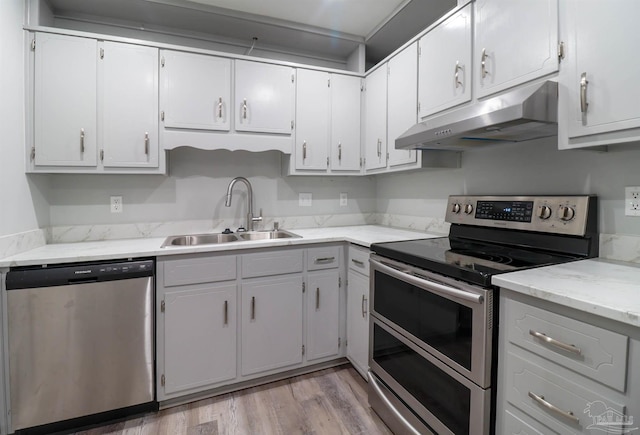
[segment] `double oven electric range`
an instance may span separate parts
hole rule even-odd
[[[497,274],[598,256],[597,198],[593,196],[450,196],[445,220],[451,224],[449,237],[373,244],[371,248],[371,299],[369,371],[369,403],[395,433],[476,434],[493,433],[496,372],[498,320],[498,289],[491,285],[491,277]]]

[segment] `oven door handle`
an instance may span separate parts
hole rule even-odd
[[[378,261],[372,259],[370,260],[375,268],[388,275],[416,286],[428,290],[446,297],[453,297],[477,304],[483,304],[484,300],[484,296],[457,289],[436,283],[411,275],[409,271],[401,271],[386,265]]]
[[[415,429],[406,419],[394,406],[381,389],[376,380],[374,376],[372,375],[371,370],[368,370],[367,375],[369,382],[376,394],[384,403],[387,407],[406,428],[410,433],[416,435],[420,435],[420,432]]]

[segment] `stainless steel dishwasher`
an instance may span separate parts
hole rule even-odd
[[[111,418],[158,407],[154,400],[154,260],[139,260],[118,262],[40,267],[14,268],[6,274],[10,387],[10,427],[14,431],[53,423],[72,426]]]

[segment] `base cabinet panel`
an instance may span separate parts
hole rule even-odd
[[[340,333],[339,310],[340,302],[339,271],[336,269],[327,271],[308,273],[308,288],[306,308],[307,317],[306,322],[307,339],[306,356],[307,361],[337,356],[340,350]]]
[[[350,270],[348,276],[347,303],[347,357],[361,375],[366,378],[366,374],[368,370],[369,332],[369,315],[368,311],[369,289],[369,277]]]
[[[241,355],[242,375],[248,375],[302,363],[303,328],[303,295],[302,290],[303,278],[302,273],[288,276],[262,279],[243,282],[241,292],[241,332],[242,336]]]

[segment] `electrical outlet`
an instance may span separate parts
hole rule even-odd
[[[304,207],[311,207],[312,205],[312,193],[299,193],[299,206]]]
[[[640,186],[625,187],[625,216],[640,216]]]
[[[348,205],[348,201],[347,194],[346,192],[342,192],[341,194],[340,192],[340,206],[346,206]]]
[[[123,211],[123,203],[122,196],[111,196],[110,199],[110,207],[111,213],[122,213]]]

